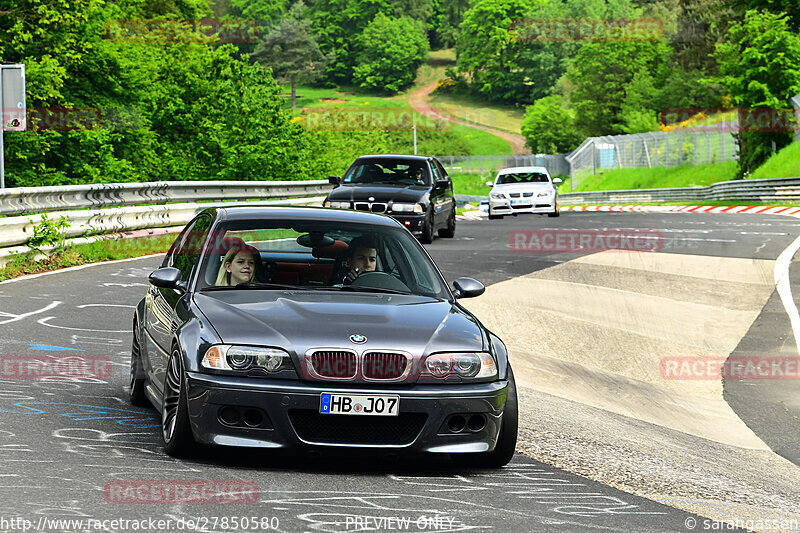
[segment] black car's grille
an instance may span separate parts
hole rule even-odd
[[[383,213],[387,211],[387,203],[382,203],[378,202],[374,203],[362,202],[354,202],[354,210],[365,211],[370,211],[376,213]]]
[[[396,416],[340,415],[324,415],[309,409],[290,409],[288,415],[296,432],[301,439],[308,442],[377,445],[407,445],[414,441],[421,431],[427,418],[426,413],[402,413]]]
[[[394,353],[370,352],[363,355],[362,371],[365,378],[370,379],[382,379],[387,380],[400,378],[405,374],[410,362],[404,354]]]
[[[319,376],[325,378],[333,378],[344,379],[355,378],[357,371],[357,361],[356,356],[353,352],[339,351],[317,351],[310,355],[310,361],[313,371]]]

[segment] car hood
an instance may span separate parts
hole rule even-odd
[[[427,297],[370,293],[311,291],[285,291],[251,289],[217,291],[195,294],[195,303],[226,344],[260,345],[282,347],[298,355],[305,354],[310,348],[346,348],[359,350],[400,350],[416,356],[439,351],[472,351],[485,350],[488,345],[483,329],[472,316],[464,312],[451,302]],[[354,344],[350,339],[350,335],[362,335],[368,339],[364,344]]]
[[[392,201],[414,203],[420,200],[425,194],[429,190],[428,186],[409,185],[405,186],[399,185],[389,185],[345,184],[337,187],[329,193],[328,199],[332,201],[370,201],[369,198],[373,196],[375,202],[385,202]]]
[[[514,184],[507,184],[497,185],[493,187],[493,191],[504,193],[531,192],[537,192],[550,191],[555,188],[549,183],[528,183],[522,184],[516,183]]]

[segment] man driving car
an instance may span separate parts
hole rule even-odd
[[[375,272],[377,264],[377,245],[373,238],[362,236],[353,239],[349,244],[346,261],[348,271],[344,278],[343,283],[347,285],[351,284],[358,276],[364,272]]]

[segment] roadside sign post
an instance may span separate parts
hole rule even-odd
[[[4,131],[25,131],[27,122],[25,96],[25,74],[24,65],[17,64],[15,65],[0,65],[0,189],[5,188],[4,147]]]

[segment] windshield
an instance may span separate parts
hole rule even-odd
[[[265,220],[226,223],[214,232],[205,248],[198,283],[199,290],[252,289],[287,289],[358,291],[399,293],[444,298],[450,294],[437,269],[413,237],[402,229],[377,227],[370,225],[324,221],[302,222]]]
[[[525,183],[547,183],[550,181],[547,174],[538,172],[520,172],[518,173],[509,173],[498,176],[497,181],[498,185],[504,184]]]
[[[422,186],[430,184],[430,176],[425,162],[410,161],[406,159],[399,159],[395,160],[383,158],[379,160],[360,159],[350,167],[343,177],[343,183],[373,183],[407,185],[418,185]]]

